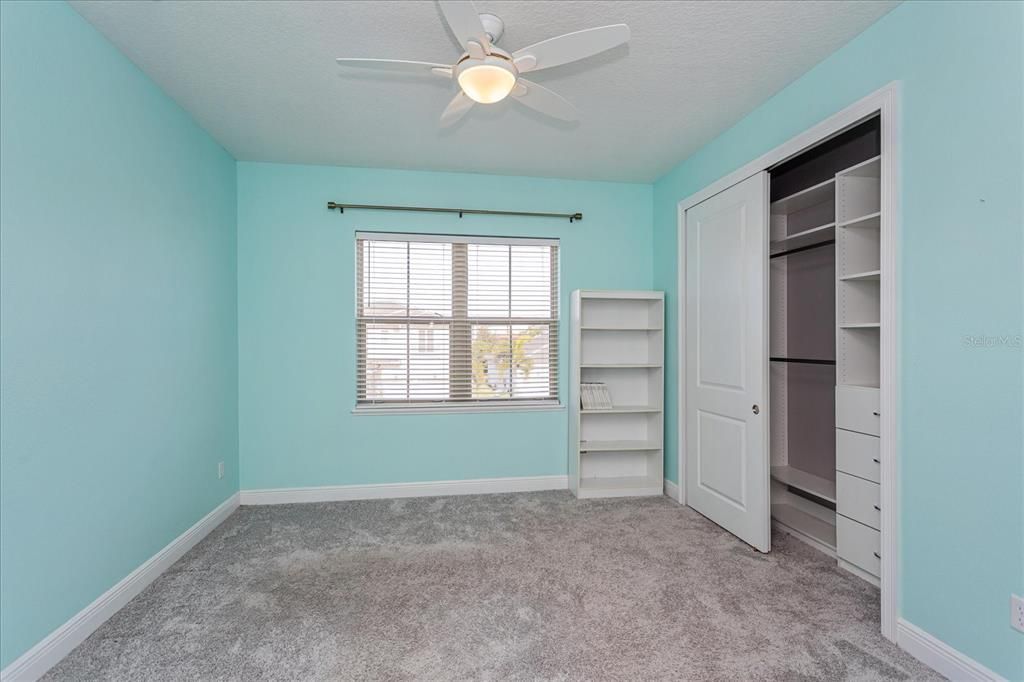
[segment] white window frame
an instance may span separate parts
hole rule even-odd
[[[560,379],[559,375],[561,316],[560,288],[558,272],[560,239],[554,238],[496,237],[360,231],[355,234],[356,253],[354,303],[356,367],[355,406],[351,413],[361,415],[473,413],[523,411],[548,411],[565,409],[560,400]],[[362,341],[360,335],[361,324],[377,320],[360,316],[358,249],[359,240],[435,242],[450,244],[484,244],[553,246],[556,250],[556,257],[552,265],[552,294],[553,316],[542,320],[531,318],[480,318],[456,315],[453,309],[453,319],[464,319],[476,323],[523,324],[541,322],[553,325],[551,352],[554,359],[555,371],[551,379],[553,397],[545,399],[449,399],[414,402],[401,401],[387,402],[359,402],[360,371],[365,371],[359,362]],[[386,318],[390,322],[417,321],[412,318]]]

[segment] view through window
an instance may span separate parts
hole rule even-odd
[[[465,405],[506,402],[512,404],[557,401],[558,240],[359,233],[356,246],[357,403],[361,405]]]

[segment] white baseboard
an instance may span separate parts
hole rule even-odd
[[[674,482],[668,479],[664,479],[664,487],[665,495],[678,502],[681,502],[679,486]]]
[[[897,622],[896,641],[899,646],[916,658],[949,679],[957,682],[962,681],[968,682],[981,681],[985,682],[1004,681],[1003,677],[916,626],[900,618]]]
[[[417,497],[425,497],[478,494],[543,491],[548,490],[561,490],[569,488],[567,475],[519,477],[383,484],[373,484],[244,490],[240,491],[240,504],[245,505],[261,505]]]
[[[135,596],[139,593],[228,517],[239,505],[239,494],[235,493],[170,543],[66,622],[14,661],[0,672],[0,679],[4,682],[34,681],[43,675]]]

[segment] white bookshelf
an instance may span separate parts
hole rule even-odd
[[[571,317],[569,415],[569,486],[578,498],[662,495],[664,486],[663,462],[664,398],[664,293],[651,291],[612,291],[578,290],[572,293]],[[611,408],[583,409],[580,400],[580,384],[585,382],[605,383],[612,398]]]

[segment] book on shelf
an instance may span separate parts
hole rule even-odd
[[[598,382],[581,382],[581,407],[585,410],[591,410],[612,409],[613,406],[609,390],[606,384]]]

